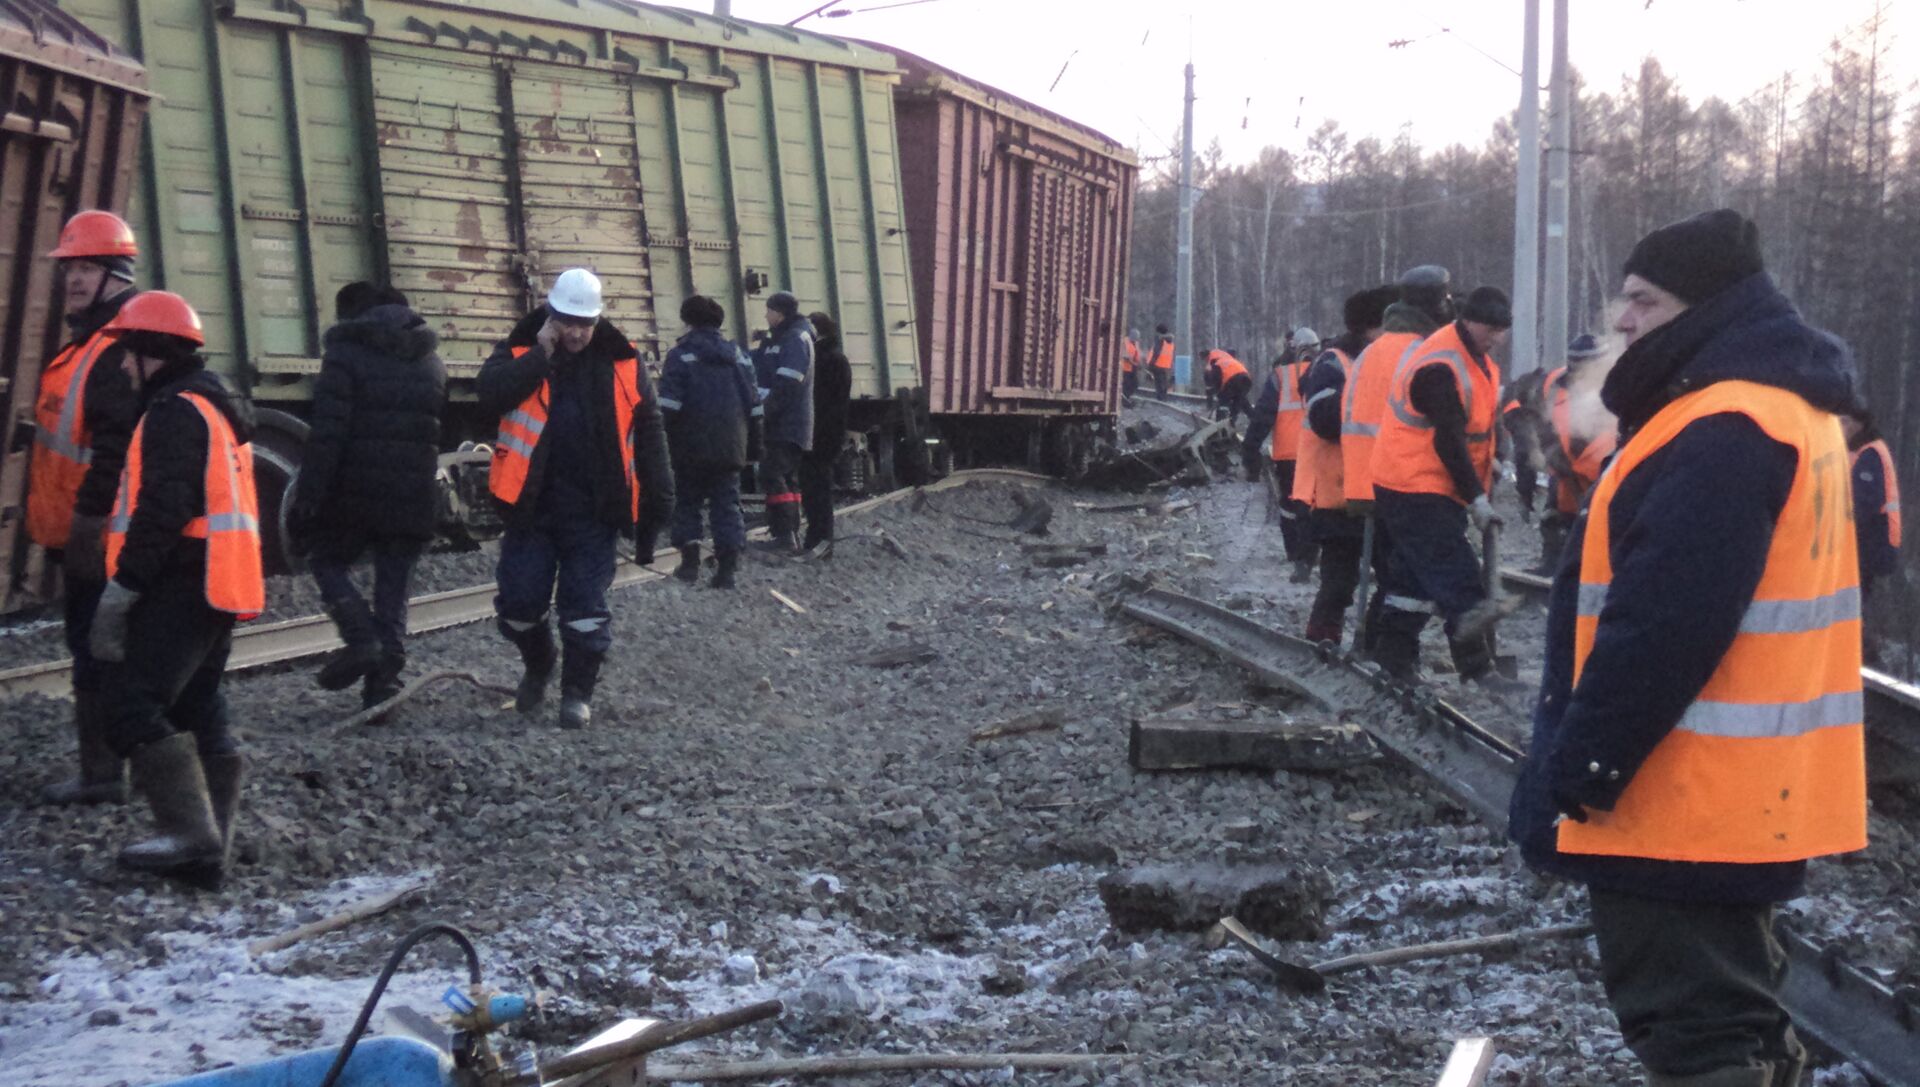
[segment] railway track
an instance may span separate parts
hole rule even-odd
[[[322,614],[236,628],[228,672],[238,672],[301,660],[332,651],[341,645],[330,619]],[[485,620],[493,615],[494,584],[488,583],[418,597],[409,602],[408,631],[416,635]],[[0,673],[0,701],[32,694],[63,698],[71,694],[71,661],[65,658],[17,667]],[[917,491],[939,491],[979,481],[995,480],[1052,481],[1047,476],[1007,469],[980,469],[954,473]],[[664,579],[663,575],[623,559],[615,574],[614,589]],[[837,510],[839,516],[856,515],[911,495],[917,489],[905,489],[870,498]],[[768,534],[763,527],[748,534],[763,540]]]
[[[1123,613],[1208,649],[1342,720],[1361,722],[1391,755],[1432,780],[1437,787],[1502,833],[1506,826],[1507,803],[1524,753],[1426,687],[1393,683],[1377,670],[1327,646],[1314,645],[1192,596],[1150,589],[1123,603]],[[1782,923],[1778,931],[1792,963],[1783,997],[1800,1030],[1847,1059],[1882,1087],[1920,1087],[1920,1000],[1911,992],[1896,993],[1866,971],[1848,962],[1834,947],[1821,946]]]

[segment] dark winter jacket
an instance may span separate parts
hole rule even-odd
[[[1860,571],[1863,587],[1876,579],[1894,574],[1898,568],[1899,551],[1891,544],[1889,515],[1886,511],[1891,483],[1886,463],[1877,453],[1861,457],[1854,463],[1852,488]],[[1849,444],[1853,452],[1881,437],[1876,428],[1871,425],[1857,434]]]
[[[1765,567],[1771,536],[1798,467],[1795,449],[1775,441],[1744,415],[1728,413],[1697,419],[1622,480],[1609,508],[1611,581],[1593,647],[1576,690],[1571,677],[1582,549],[1566,549],[1551,594],[1543,676],[1527,761],[1511,804],[1511,832],[1530,864],[1619,892],[1668,899],[1737,903],[1781,901],[1799,893],[1805,862],[1744,865],[1559,854],[1554,847],[1557,803],[1609,811],[1646,758],[1702,690],[1733,640]],[[1844,344],[1806,324],[1762,273],[1722,292],[1642,337],[1621,356],[1602,391],[1603,402],[1621,419],[1623,447],[1634,431],[1677,396],[1722,380],[1744,380],[1791,390],[1818,408],[1837,412],[1852,401],[1852,363]],[[1577,542],[1586,532],[1584,510],[1571,530]]]
[[[140,489],[113,580],[142,593],[169,578],[187,578],[205,582],[206,542],[181,535],[188,522],[205,514],[205,475],[207,470],[208,428],[197,408],[180,394],[191,392],[202,396],[219,408],[233,426],[237,442],[250,442],[255,427],[251,405],[228,390],[219,377],[205,369],[204,360],[196,357],[167,365],[148,379],[136,404],[142,413]]]
[[[579,489],[587,505],[585,513],[604,524],[632,527],[631,496],[625,480],[623,442],[631,442],[637,476],[642,490],[639,526],[652,529],[667,523],[674,498],[671,468],[656,390],[644,365],[637,367],[641,401],[634,411],[630,435],[618,434],[613,386],[613,363],[636,355],[636,349],[608,320],[600,320],[585,351],[551,360],[535,339],[549,316],[544,305],[523,318],[489,356],[475,381],[479,409],[489,417],[503,416],[537,393],[550,377],[587,392],[580,418],[585,421],[584,434],[560,434],[560,420],[552,419],[535,448],[525,489],[507,516],[511,524],[526,524],[556,513],[542,511],[542,492],[551,482],[547,468],[556,444],[577,440],[585,451],[585,479],[569,478],[560,485]],[[516,358],[513,351],[521,346],[529,349]]]
[[[763,413],[751,364],[743,351],[715,329],[694,329],[683,336],[667,354],[659,389],[659,399],[674,464],[683,469],[739,469],[760,457],[763,434]]]
[[[794,315],[772,330],[764,343],[754,350],[752,359],[765,407],[765,435],[768,442],[786,442],[808,451],[813,442],[813,363],[815,351],[815,331],[807,317]]]
[[[817,339],[814,354],[813,430],[812,455],[830,462],[838,457],[846,442],[852,386],[852,373],[839,330],[830,326],[816,328]]]
[[[1291,364],[1283,368],[1276,365],[1268,367],[1268,375],[1261,384],[1260,391],[1251,406],[1247,430],[1242,440],[1243,462],[1251,464],[1258,458],[1262,443],[1271,438],[1279,407],[1280,379],[1293,380],[1296,367]],[[1232,396],[1230,391],[1221,390],[1222,399]],[[1210,367],[1207,372],[1209,382],[1216,372]],[[1251,382],[1250,373],[1246,381]]]
[[[438,336],[405,305],[382,305],[330,328],[325,335],[321,370],[314,387],[310,425],[299,479],[296,515],[307,538],[359,539],[382,536],[429,540],[436,531],[439,422],[445,399],[445,369],[435,352]]]
[[[1301,379],[1300,393],[1305,406],[1306,426],[1323,441],[1338,443],[1342,436],[1341,403],[1347,376],[1346,369],[1331,349],[1320,353]],[[1348,357],[1348,365],[1364,351],[1369,341],[1361,334],[1349,332],[1335,340],[1333,346]]]
[[[105,517],[111,512],[131,435],[139,414],[139,403],[129,379],[123,371],[124,349],[116,344],[106,348],[96,360],[87,378],[84,404],[85,422],[90,438],[92,459],[76,497],[75,512],[84,516]],[[137,292],[129,290],[66,318],[71,342],[83,342],[105,326]]]

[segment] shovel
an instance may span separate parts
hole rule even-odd
[[[1227,916],[1216,925],[1215,932],[1241,946],[1272,971],[1281,987],[1293,992],[1316,993],[1324,990],[1327,977],[1373,967],[1426,959],[1509,950],[1526,944],[1548,940],[1584,938],[1592,933],[1591,925],[1565,925],[1523,930],[1489,936],[1405,946],[1345,956],[1310,965],[1287,961],[1267,950],[1256,936],[1234,917]]]

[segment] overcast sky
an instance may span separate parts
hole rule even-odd
[[[1183,66],[1191,55],[1197,69],[1196,129],[1201,147],[1218,138],[1230,161],[1246,161],[1271,144],[1298,151],[1321,121],[1335,119],[1350,133],[1390,139],[1406,124],[1425,148],[1484,141],[1494,120],[1518,105],[1520,67],[1522,36],[1522,0],[1192,0],[920,0],[899,6],[902,0],[841,0],[848,17],[807,19],[802,26],[819,32],[872,39],[916,53],[1093,126],[1153,157],[1178,146]],[[1611,89],[1648,54],[1656,56],[1694,101],[1714,94],[1737,101],[1791,71],[1798,87],[1819,75],[1828,41],[1871,18],[1876,0],[1571,0],[1571,60],[1590,84]],[[1907,91],[1920,76],[1920,4],[1879,0],[1894,86]],[[785,24],[824,0],[733,0],[735,17]],[[1542,0],[1542,82],[1550,60],[1552,0]],[[671,6],[711,10],[711,3],[677,0]]]

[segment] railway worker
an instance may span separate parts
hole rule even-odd
[[[833,473],[846,444],[852,385],[852,370],[837,321],[828,313],[816,312],[808,315],[817,335],[814,360],[813,429],[812,448],[801,457],[799,477],[806,526],[803,547],[809,549],[834,539]]]
[[[1569,345],[1566,365],[1547,373],[1542,379],[1545,431],[1540,438],[1546,464],[1553,481],[1551,512],[1541,520],[1542,568],[1555,570],[1571,525],[1577,520],[1586,496],[1617,447],[1617,422],[1597,404],[1598,385],[1591,386],[1594,376],[1590,369],[1604,354],[1594,337],[1582,334]]]
[[[1900,495],[1894,459],[1870,412],[1858,406],[1842,419],[1851,455],[1853,503],[1859,561],[1862,608],[1869,606],[1873,585],[1879,578],[1897,573],[1902,532]],[[1870,663],[1880,662],[1880,641],[1872,628],[1863,625],[1863,654]]]
[[[1246,366],[1229,351],[1216,348],[1206,352],[1203,382],[1207,393],[1209,413],[1225,410],[1230,428],[1236,426],[1240,416],[1253,414],[1247,395],[1251,391],[1252,379]]]
[[[1398,281],[1398,298],[1387,305],[1382,318],[1382,332],[1355,360],[1341,392],[1341,437],[1342,481],[1350,514],[1363,518],[1362,567],[1369,567],[1377,588],[1368,597],[1357,642],[1362,650],[1372,652],[1378,630],[1377,618],[1382,596],[1377,587],[1386,582],[1386,567],[1393,545],[1385,524],[1374,514],[1373,453],[1387,407],[1387,397],[1399,365],[1428,335],[1454,318],[1449,271],[1437,265],[1424,265],[1407,270]]]
[[[1157,398],[1163,401],[1167,399],[1167,395],[1171,382],[1175,349],[1174,340],[1167,325],[1156,325],[1157,342],[1149,362]]]
[[[1127,334],[1121,354],[1122,388],[1122,399],[1125,406],[1131,407],[1137,394],[1139,385],[1139,369],[1145,362],[1139,343],[1139,331],[1133,328]]]
[[[184,298],[165,292],[147,292],[128,302],[106,327],[124,349],[123,364],[139,408],[107,531],[105,565],[108,576],[89,635],[93,657],[103,663],[102,693],[111,746],[131,763],[134,785],[152,807],[157,835],[121,850],[120,864],[216,887],[224,871],[245,763],[231,731],[221,686],[236,621],[258,616],[265,602],[251,446],[253,416],[245,400],[231,393],[198,352],[205,342],[198,316]]]
[[[753,352],[752,359],[765,409],[765,457],[761,464],[760,480],[765,497],[768,525],[772,538],[769,550],[782,554],[796,554],[800,545],[801,498],[798,474],[802,455],[813,447],[813,393],[816,334],[809,320],[799,312],[799,302],[791,292],[779,291],[769,297],[766,309],[768,336]]]
[[[131,387],[121,368],[124,352],[115,338],[101,331],[136,294],[133,284],[138,247],[132,229],[113,213],[95,210],[78,213],[65,226],[49,258],[57,261],[68,340],[42,368],[35,405],[34,440],[26,499],[26,526],[29,537],[64,567],[63,612],[66,641],[71,654],[78,776],[46,786],[42,798],[53,804],[124,802],[127,796],[125,765],[106,742],[99,671],[87,647],[91,618],[105,584],[104,533],[137,412]]]
[[[1442,616],[1459,678],[1496,686],[1488,628],[1495,615],[1480,563],[1467,536],[1468,525],[1483,532],[1501,522],[1490,503],[1501,371],[1491,354],[1503,341],[1512,321],[1508,299],[1498,288],[1480,287],[1472,292],[1456,320],[1425,338],[1394,378],[1372,461],[1376,513],[1392,540],[1373,655],[1392,675],[1410,679],[1418,674],[1419,635],[1433,612]]]
[[[590,270],[575,267],[557,276],[545,304],[534,309],[497,345],[477,376],[476,393],[481,410],[502,419],[489,477],[490,491],[504,509],[506,528],[500,544],[495,605],[500,631],[519,651],[525,668],[516,695],[516,709],[530,715],[543,705],[558,655],[562,700],[558,723],[564,728],[584,728],[591,722],[591,698],[611,637],[607,593],[615,571],[617,537],[631,532],[639,564],[650,565],[658,529],[669,517],[675,496],[664,431],[653,384],[632,343],[605,317],[601,282]],[[557,610],[563,653],[557,653],[547,613]]]
[[[336,323],[325,333],[321,369],[315,383],[309,429],[290,522],[292,533],[309,550],[309,565],[325,606],[345,645],[323,664],[315,679],[324,690],[342,690],[360,681],[363,707],[371,707],[399,694],[406,657],[408,582],[417,558],[436,533],[438,509],[439,418],[445,405],[445,368],[436,353],[438,337],[395,288],[355,281],[336,294]],[[372,609],[351,579],[350,566],[371,553],[375,586]]]
[[[1292,582],[1301,584],[1308,580],[1317,554],[1307,522],[1309,507],[1294,498],[1300,432],[1303,428],[1305,409],[1299,383],[1312,360],[1298,357],[1304,352],[1300,333],[1290,336],[1274,360],[1257,401],[1249,411],[1249,427],[1240,447],[1249,482],[1263,479],[1263,460],[1270,461],[1274,487],[1279,497],[1279,510],[1284,552],[1293,569]],[[1306,329],[1305,334],[1317,341],[1317,335]]]
[[[1544,464],[1542,451],[1543,433],[1546,429],[1543,389],[1546,371],[1537,368],[1511,380],[1503,391],[1501,421],[1503,432],[1500,448],[1504,459],[1514,471],[1514,486],[1523,521],[1531,521],[1539,482],[1539,473]]]
[[[1866,832],[1856,548],[1845,486],[1846,443],[1836,416],[1852,403],[1852,364],[1845,344],[1805,323],[1765,272],[1756,227],[1729,209],[1662,226],[1638,242],[1624,266],[1625,306],[1615,326],[1628,345],[1605,380],[1601,397],[1618,418],[1624,445],[1594,491],[1556,578],[1549,607],[1545,665],[1529,754],[1512,801],[1511,831],[1531,865],[1587,884],[1604,985],[1625,1040],[1658,1086],[1773,1087],[1797,1084],[1806,1057],[1778,997],[1786,958],[1772,931],[1774,904],[1800,895],[1808,858],[1863,849]]]
[[[675,485],[671,541],[681,555],[674,576],[691,585],[699,580],[702,507],[712,530],[717,567],[711,587],[732,588],[747,536],[738,493],[741,470],[761,455],[763,413],[750,360],[740,348],[721,334],[726,312],[719,302],[696,294],[683,302],[679,313],[688,330],[667,354],[658,393],[672,460]]]
[[[1310,641],[1340,643],[1343,637],[1344,618],[1357,590],[1363,539],[1363,519],[1348,511],[1343,480],[1340,409],[1341,395],[1355,361],[1370,343],[1381,336],[1385,309],[1399,297],[1398,287],[1384,286],[1353,294],[1343,303],[1344,334],[1329,341],[1316,359],[1305,367],[1299,382],[1304,417],[1297,441],[1297,462],[1290,498],[1307,509],[1307,526],[1319,556],[1319,582],[1304,633]]]

